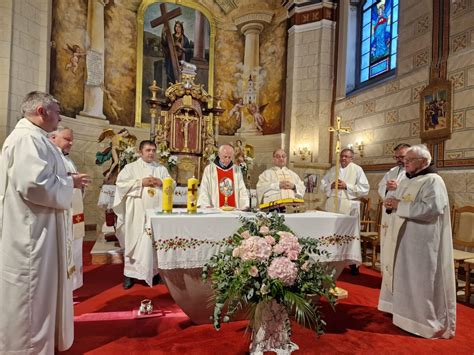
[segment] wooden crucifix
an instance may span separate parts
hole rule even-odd
[[[340,133],[350,133],[350,127],[341,127],[341,118],[337,116],[336,121],[336,127],[329,127],[328,130],[330,132],[335,132],[336,138],[336,145],[335,152],[336,156],[335,177],[335,191],[334,208],[334,212],[339,212],[339,196],[338,185],[340,169],[340,154],[341,150]]]
[[[169,12],[167,12],[166,6],[165,2],[160,5],[161,16],[155,19],[150,22],[151,27],[154,28],[162,24],[163,24],[164,31],[166,38],[171,61],[175,80],[180,81],[179,64],[173,37],[169,23],[170,20],[176,17],[181,15],[181,9],[177,8]]]

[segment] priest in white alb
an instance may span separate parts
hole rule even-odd
[[[260,204],[267,203],[282,199],[302,199],[306,190],[304,183],[296,173],[286,167],[287,161],[287,156],[284,150],[280,149],[276,149],[273,153],[273,167],[264,171],[259,177],[256,188],[258,201]]]
[[[153,285],[153,277],[158,274],[156,255],[150,236],[145,232],[146,218],[146,209],[153,209],[161,210],[162,190],[162,180],[170,175],[167,169],[156,161],[156,145],[153,141],[145,140],[140,143],[139,148],[140,158],[134,162],[127,164],[120,172],[117,178],[113,209],[117,216],[116,234],[124,251],[124,279],[123,288],[128,289],[134,285],[135,279],[141,279],[151,286]]]
[[[406,179],[406,173],[404,164],[404,160],[406,152],[410,147],[410,145],[405,143],[400,143],[393,149],[394,155],[393,157],[396,161],[396,166],[392,168],[387,172],[379,183],[378,188],[378,193],[383,202],[386,198],[392,198],[396,196],[397,189],[402,180]],[[392,220],[395,216],[390,209],[388,212],[384,206],[381,218],[380,258],[381,268],[381,272],[383,276],[383,282],[386,283],[384,289],[390,288],[392,276],[391,274],[392,270],[387,265],[393,265],[393,248],[395,247],[397,240],[395,235],[393,239],[385,233],[389,225],[393,222]]]
[[[387,234],[396,240],[391,251],[394,255],[392,265],[387,265],[392,271],[388,274],[393,276],[391,280],[383,282],[379,300],[378,309],[393,314],[393,323],[405,331],[426,338],[450,338],[455,335],[456,319],[456,295],[451,228],[448,195],[444,181],[430,165],[431,159],[430,151],[423,145],[417,145],[408,149],[404,160],[407,178],[400,183],[394,198],[385,199],[384,204],[387,210],[391,210],[395,217],[392,224],[388,227]]]
[[[234,157],[234,149],[231,145],[225,144],[219,147],[218,154],[214,162],[211,162],[204,170],[199,190],[198,202],[198,206],[204,208],[220,208],[225,206],[232,207],[239,209],[244,209],[248,208],[250,203],[249,198],[249,194],[244,182],[244,178],[240,167],[233,165]]]
[[[75,188],[73,193],[72,208],[68,211],[69,215],[68,219],[70,223],[68,227],[69,232],[68,237],[68,243],[72,245],[73,267],[69,272],[72,276],[73,286],[73,291],[83,286],[83,256],[82,252],[83,246],[83,241],[85,234],[84,209],[83,200],[83,190]],[[76,167],[69,155],[74,141],[74,137],[72,129],[64,127],[58,127],[58,129],[48,134],[49,139],[57,146],[63,159],[64,164],[69,175],[73,175],[79,173]]]
[[[331,168],[321,181],[321,190],[326,194],[327,198],[325,207],[326,211],[336,212],[348,215],[360,216],[360,202],[357,200],[361,197],[367,196],[370,188],[368,181],[361,167],[352,162],[354,155],[353,149],[345,148],[340,152],[340,162],[339,181],[335,182],[336,173],[335,166]],[[334,202],[336,195],[335,184],[338,183],[339,206],[334,209]]]
[[[68,176],[59,151],[47,138],[47,133],[56,129],[61,118],[59,104],[50,94],[34,91],[26,96],[21,106],[21,111],[24,116],[4,142],[0,162],[0,354],[54,354],[55,350],[64,351],[71,347],[74,337],[72,281],[67,271],[71,265],[70,251],[67,246],[67,220],[66,213],[71,207],[73,188],[85,187],[89,181],[88,177],[84,174]]]

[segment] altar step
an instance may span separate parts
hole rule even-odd
[[[123,249],[119,245],[118,241],[105,241],[104,233],[100,233],[91,251],[92,260],[92,264],[96,265],[109,264],[116,264],[123,263]]]

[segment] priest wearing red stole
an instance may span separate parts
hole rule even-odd
[[[212,207],[219,208],[226,206],[233,207],[239,209],[245,209],[249,207],[249,196],[248,191],[245,185],[243,175],[239,167],[233,164],[234,156],[234,149],[231,145],[225,144],[219,147],[218,155],[214,162],[210,163],[204,170],[200,186],[198,201],[198,206],[204,208]]]

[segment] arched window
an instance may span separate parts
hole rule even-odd
[[[396,69],[397,61],[398,26],[399,0],[364,0],[362,4],[360,12],[360,34],[358,80],[358,86],[362,86],[373,81],[386,77]]]

